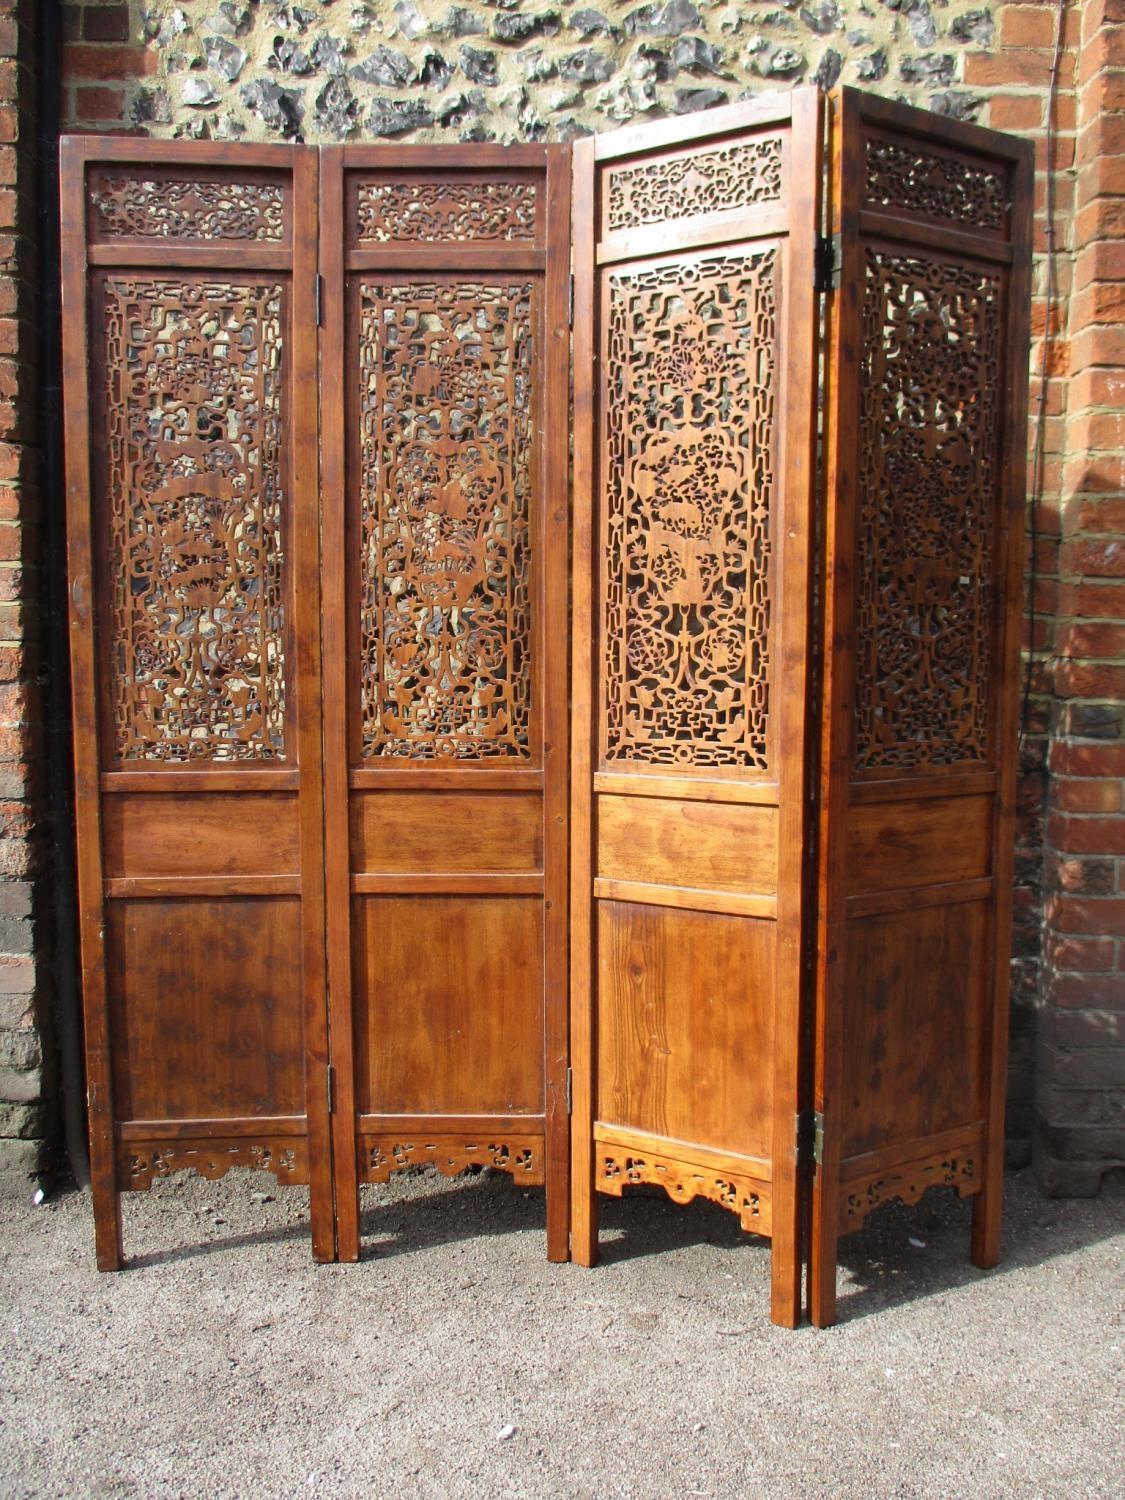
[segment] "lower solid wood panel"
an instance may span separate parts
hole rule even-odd
[[[847,891],[850,895],[922,885],[941,884],[985,877],[991,868],[993,800],[991,794],[863,802],[848,809]]]
[[[397,1112],[414,1114],[542,1112],[544,1106],[543,955],[542,901],[537,897],[412,896],[361,896],[353,899],[356,1107],[360,1114]]]
[[[597,832],[597,875],[604,878],[742,893],[775,893],[777,886],[778,816],[777,807],[723,804],[713,802],[647,797],[601,795],[596,802]]]
[[[597,1118],[602,1121],[752,1157],[771,1157],[773,1043],[776,925],[773,921],[612,901],[597,902]]]
[[[120,1120],[146,1120],[301,1115],[305,1113],[303,1005],[301,988],[300,901],[226,896],[220,899],[115,901],[107,910],[107,981],[111,1026],[115,1115]]]
[[[842,1157],[850,1157],[912,1139],[933,1135],[980,1119],[984,1112],[986,998],[988,991],[988,905],[978,902],[883,914],[849,922],[842,1070],[844,1111]]]

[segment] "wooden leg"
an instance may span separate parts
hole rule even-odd
[[[813,1199],[809,1247],[809,1312],[811,1321],[816,1328],[832,1327],[837,1317],[836,1292],[837,1270],[837,1228],[835,1211],[826,1211],[822,1193],[815,1193]]]
[[[120,1198],[112,1181],[107,1183],[100,1175],[92,1173],[92,1187],[94,1210],[96,1263],[99,1271],[117,1271],[123,1268],[124,1262]]]
[[[1003,1185],[1001,1168],[993,1182],[991,1173],[987,1175],[984,1189],[973,1197],[972,1212],[971,1259],[978,1268],[987,1269],[994,1267],[1000,1259],[1000,1237]]]
[[[564,1263],[570,1259],[570,1214],[568,1173],[564,1159],[562,1172],[557,1174],[548,1173],[546,1191],[547,1243],[547,1255],[549,1262]]]
[[[570,1259],[587,1268],[596,1265],[598,1257],[598,1200],[593,1184],[593,1149],[591,1140],[574,1143],[570,1230]]]
[[[799,1323],[801,1316],[800,1207],[798,1200],[796,1179],[786,1175],[774,1181],[773,1234],[771,1245],[771,1321],[778,1326],[794,1329]]]
[[[354,1181],[350,1184],[337,1184],[336,1211],[336,1257],[340,1262],[357,1263],[360,1258],[359,1217],[359,1187]]]

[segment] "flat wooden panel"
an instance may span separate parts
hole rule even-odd
[[[927,1136],[981,1119],[985,1109],[986,1054],[983,1042],[990,982],[987,903],[938,907],[873,917],[849,923],[842,1060],[842,1156],[877,1150],[895,1141]]]
[[[773,923],[714,914],[604,901],[598,903],[597,1120],[740,1154],[767,1158],[771,1157],[773,1040],[776,928]]]
[[[988,874],[991,865],[993,799],[989,796],[972,797],[928,798],[901,802],[869,803],[852,808],[849,814],[847,860],[848,892],[854,895],[895,888],[930,885],[980,878]]]
[[[482,792],[352,792],[350,807],[353,872],[457,873],[479,871],[535,872],[543,868],[542,799],[537,795]]]
[[[357,897],[353,902],[356,1051],[356,1100],[359,1113],[411,1113],[420,1115],[540,1112],[543,1107],[542,903],[536,898],[434,897]]]
[[[304,1114],[305,1108],[300,912],[299,901],[225,897],[221,900],[152,900],[116,903],[108,912],[109,1000],[116,1113],[118,1119],[169,1120]]]
[[[597,875],[604,878],[744,893],[770,893],[777,889],[777,808],[602,795],[597,800]]]
[[[297,796],[290,794],[209,795],[203,792],[178,795],[117,796],[106,799],[103,816],[105,875],[111,877],[296,874],[300,867]]]

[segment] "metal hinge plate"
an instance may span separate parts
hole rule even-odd
[[[814,257],[814,280],[816,292],[823,294],[838,288],[840,284],[842,255],[841,250],[841,235],[835,234],[831,236],[817,235]]]
[[[335,1080],[334,1067],[328,1064],[327,1071],[327,1108],[330,1115],[335,1112]]]
[[[568,1067],[566,1074],[566,1083],[565,1087],[566,1095],[566,1109],[569,1116],[573,1111],[573,1073],[572,1068]]]
[[[575,279],[572,272],[569,277],[568,286],[568,326],[573,326],[574,316],[574,305]]]
[[[796,1135],[798,1155],[803,1158],[811,1154],[812,1161],[818,1165],[823,1162],[824,1140],[824,1114],[820,1111],[805,1111],[796,1115]]]
[[[315,311],[316,325],[319,327],[323,326],[323,297],[324,279],[321,274],[317,274],[315,278]]]

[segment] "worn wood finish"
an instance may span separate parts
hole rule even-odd
[[[801,1311],[797,1156],[803,947],[809,596],[814,455],[816,321],[813,266],[819,207],[820,104],[814,90],[606,136],[575,148],[575,601],[572,836],[573,1255],[588,1265],[596,1254],[596,1191],[616,1193],[633,1181],[660,1182],[677,1201],[707,1195],[738,1212],[745,1227],[773,1235],[773,1319],[792,1325]]]
[[[310,1186],[313,1252],[328,1260],[335,1252],[327,1109],[321,806],[317,417],[314,387],[296,373],[315,368],[316,152],[74,137],[62,142],[67,487],[81,937],[98,1266],[122,1264],[118,1193],[184,1167],[215,1176],[233,1165],[259,1166]]]
[[[824,1113],[823,1155],[813,1183],[810,1283],[811,1318],[821,1327],[835,1320],[836,1238],[891,1196],[913,1200],[930,1185],[947,1184],[974,1198],[973,1258],[984,1266],[997,1259],[1002,1166],[1025,451],[1031,150],[1010,138],[842,89],[831,102],[833,231],[839,236],[839,286],[829,299],[828,417],[816,1007],[816,1108]]]
[[[328,943],[336,1107],[334,1124],[339,1252],[347,1260],[359,1256],[357,1184],[422,1160],[454,1172],[486,1159],[524,1181],[547,1182],[549,1257],[568,1258],[566,964],[568,202],[563,149],[524,146],[497,153],[387,148],[326,150],[322,177],[321,262],[326,285],[323,354]],[[411,1115],[418,1139],[396,1136],[379,1120]],[[511,1116],[511,1130],[481,1134],[481,1115]]]

